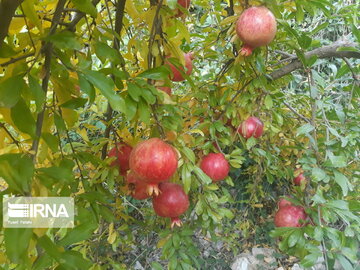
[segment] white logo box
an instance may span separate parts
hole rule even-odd
[[[70,197],[3,197],[3,227],[6,228],[70,228],[74,227],[74,199]]]

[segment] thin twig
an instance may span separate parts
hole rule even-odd
[[[355,71],[354,71],[352,66],[349,60],[345,57],[343,57],[343,59],[349,68],[352,74],[353,79],[356,81],[360,81],[360,75],[355,73]]]
[[[35,55],[35,53],[28,53],[30,54],[26,54],[15,58],[13,58],[8,61],[1,64],[0,65],[2,67],[4,67],[14,63],[16,63],[16,62],[21,60]]]
[[[4,130],[9,136],[15,144],[19,147],[20,147],[20,142],[14,138],[14,137],[11,133],[6,127],[4,123],[0,123],[0,127],[4,129]]]
[[[295,114],[300,118],[306,122],[309,123],[311,123],[310,119],[307,118],[299,113],[289,104],[285,101],[281,102]]]

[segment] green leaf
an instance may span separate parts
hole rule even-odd
[[[139,103],[138,104],[138,111],[140,120],[144,122],[146,124],[150,124],[150,110],[149,105],[148,105],[141,99]]]
[[[177,4],[178,1],[176,0],[167,0],[167,4],[170,8],[170,9],[174,10],[176,8]]]
[[[305,258],[301,260],[301,264],[302,266],[307,268],[312,266],[316,263],[319,256],[317,255],[319,254],[310,254],[306,256],[305,257]]]
[[[246,144],[246,148],[249,150],[254,146],[256,145],[257,141],[254,137],[249,137],[251,138],[247,139]]]
[[[43,106],[45,102],[46,96],[45,98],[45,93],[42,89],[40,85],[36,79],[30,75],[28,75],[28,77],[30,89],[35,100],[36,108],[36,112],[40,112],[43,108]]]
[[[43,132],[42,137],[48,146],[50,147],[51,151],[56,152],[58,151],[59,141],[58,137],[50,133],[44,133]]]
[[[153,261],[151,264],[152,270],[163,270],[163,268],[161,264],[157,262]]]
[[[182,151],[184,155],[193,163],[195,163],[195,155],[193,151],[189,148],[188,147],[184,147],[181,149],[181,153]]]
[[[58,49],[65,49],[80,50],[82,47],[77,37],[73,32],[67,31],[62,31],[46,37],[43,39],[48,42],[52,42]]]
[[[121,55],[120,57],[119,52],[105,43],[101,42],[96,42],[94,46],[95,46],[95,52],[96,54],[103,63],[105,63],[107,59],[108,60],[113,64],[115,65],[120,63]]]
[[[61,245],[66,246],[75,243],[88,239],[89,239],[97,227],[97,225],[98,224],[89,222],[90,223],[84,223],[79,225],[72,229],[58,242],[60,246]]]
[[[351,191],[352,189],[352,187],[347,177],[341,173],[337,171],[334,171],[334,179],[335,181],[341,188],[344,196],[347,196],[349,189],[349,187]]]
[[[170,71],[164,66],[158,66],[160,67],[153,68],[145,71],[138,75],[138,77],[140,77],[155,80],[164,80],[169,77],[170,73]]]
[[[98,71],[88,70],[84,70],[83,72],[88,81],[92,83],[95,87],[99,89],[102,94],[107,98],[111,106],[114,110],[126,113],[126,105],[124,99],[114,91],[114,82],[109,78],[102,73]]]
[[[137,102],[139,102],[139,98],[140,98],[142,94],[142,90],[137,84],[130,82],[127,83],[128,88],[128,92],[131,97],[131,98]]]
[[[265,102],[265,105],[267,109],[271,109],[273,106],[273,101],[271,96],[269,95],[267,95],[264,102]]]
[[[64,269],[69,270],[88,270],[93,264],[89,261],[83,258],[83,254],[77,251],[70,250],[63,253],[61,261],[63,263],[60,265],[64,266]]]
[[[19,263],[24,260],[27,255],[27,251],[28,247],[32,234],[32,228],[5,228],[4,230],[5,250],[8,258],[14,263]]]
[[[295,246],[298,241],[299,241],[302,236],[302,235],[300,230],[295,230],[288,238],[288,246],[291,247]]]
[[[340,263],[343,267],[343,269],[349,270],[353,270],[354,269],[353,267],[346,257],[340,254],[336,254],[336,257]]]
[[[329,155],[329,158],[333,166],[333,167],[338,168],[342,168],[347,166],[347,161],[345,156],[339,156]]]
[[[192,165],[185,163],[182,168],[182,172],[181,177],[185,193],[188,193],[190,191],[192,179],[191,174],[192,169]]]
[[[72,0],[76,8],[85,13],[90,15],[95,18],[97,17],[97,11],[95,6],[93,5],[91,0]]]
[[[93,103],[95,99],[95,90],[92,84],[91,84],[87,81],[85,76],[81,73],[79,72],[77,73],[79,80],[79,85],[81,90],[87,94],[90,100],[90,101],[88,102]]]
[[[5,107],[10,108],[16,105],[18,102],[20,98],[21,94],[21,90],[25,88],[26,87],[25,83],[23,79],[23,75],[18,75],[13,77],[12,77],[1,82],[0,85],[0,107]]]
[[[193,170],[198,177],[201,181],[202,183],[207,185],[212,183],[212,179],[207,175],[198,167],[195,166]]]
[[[58,261],[61,259],[62,254],[60,251],[60,247],[56,246],[50,238],[46,235],[45,235],[38,239],[38,243],[46,252],[49,255],[53,258]]]
[[[73,110],[84,106],[86,104],[87,100],[88,99],[78,98],[73,98],[60,105],[60,107],[71,109],[73,109]]]
[[[30,110],[23,99],[21,97],[18,102],[15,106],[11,108],[11,117],[14,123],[19,130],[30,135],[31,137],[35,138],[36,134],[36,123],[32,115]]]
[[[321,181],[327,177],[326,172],[321,169],[316,167],[312,169],[312,179],[317,182]]]
[[[133,119],[136,114],[137,110],[137,102],[135,102],[129,95],[125,98],[126,108],[126,116],[129,121]]]
[[[11,189],[21,193],[30,191],[31,181],[33,176],[34,170],[34,166],[31,158],[25,155],[19,154],[5,154],[0,156],[0,177],[3,177]]]
[[[310,123],[308,123],[300,127],[296,130],[297,136],[301,135],[302,134],[308,134],[315,129],[314,128]]]
[[[61,133],[66,131],[66,126],[64,121],[62,117],[56,112],[54,114],[54,122],[56,127],[58,131],[59,132]]]

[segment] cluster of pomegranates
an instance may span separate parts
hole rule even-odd
[[[294,205],[288,200],[285,198],[281,198],[278,203],[278,210],[275,215],[274,222],[276,227],[300,227],[304,226],[306,221],[308,217],[303,207]],[[303,170],[300,168],[295,170],[294,174],[295,178],[294,177],[293,181],[295,185],[299,186],[306,182],[306,179],[303,174]],[[291,198],[288,195],[287,198]]]
[[[113,157],[117,158],[110,164],[113,166],[118,166],[120,174],[125,176],[126,184],[131,196],[138,200],[143,200],[152,197],[153,209],[158,216],[171,218],[171,227],[176,225],[180,227],[181,223],[179,217],[189,208],[189,199],[181,185],[168,182],[176,172],[178,164],[178,156],[176,150],[170,145],[158,138],[152,138],[137,144],[134,148],[124,143],[118,143],[114,148],[109,151],[109,157]],[[222,153],[210,153],[203,158],[200,164],[200,168],[215,182],[220,181],[226,178],[230,169],[229,164]]]

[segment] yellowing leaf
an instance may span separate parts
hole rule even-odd
[[[18,33],[22,30],[25,25],[25,21],[24,18],[16,17],[14,17],[11,21],[11,23],[9,27],[9,34],[13,35],[14,34]]]
[[[125,10],[127,14],[135,20],[139,17],[139,14],[135,6],[133,1],[126,1],[125,6]]]
[[[24,12],[26,17],[38,28],[41,33],[43,32],[42,25],[37,13],[35,9],[35,1],[33,0],[25,0],[22,4],[22,8]]]

